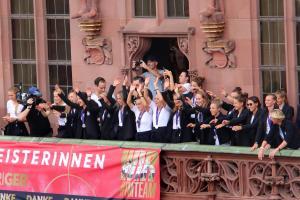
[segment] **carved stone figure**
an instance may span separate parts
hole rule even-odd
[[[225,26],[225,22],[224,15],[223,11],[224,7],[221,0],[211,0],[209,5],[206,10],[200,12],[200,21],[202,25],[203,32],[206,34],[207,40],[204,44],[203,51],[207,54],[207,58],[205,64],[211,67],[220,68],[232,67],[236,67],[236,61],[233,52],[235,48],[235,41],[223,39],[223,37]]]
[[[98,36],[99,37],[89,38],[88,37],[84,38],[82,42],[85,47],[85,52],[84,61],[88,64],[97,64],[101,65],[104,64],[111,65],[113,60],[112,53],[112,45],[110,40],[109,39]]]
[[[72,19],[83,18],[89,19],[92,18],[96,17],[98,14],[97,6],[98,0],[90,0],[90,8],[88,5],[88,0],[80,0],[80,8],[78,12],[72,16]]]

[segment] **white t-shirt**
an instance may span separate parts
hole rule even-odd
[[[147,111],[142,114],[140,119],[139,118],[141,113],[138,109],[137,106],[133,106],[131,110],[134,112],[136,120],[136,124],[137,132],[142,132],[151,131],[152,129],[152,120],[153,112],[151,108]],[[140,120],[140,121],[138,124],[138,120]]]
[[[181,85],[186,89],[186,91],[182,93],[184,94],[188,94],[190,92],[191,88],[191,84],[189,83],[185,83]]]
[[[98,105],[100,107],[102,107],[102,105],[100,101],[99,100],[98,96],[94,93],[91,95],[91,99],[95,101]]]
[[[168,123],[172,110],[168,105],[167,105],[160,110],[159,111],[155,103],[152,101],[150,105],[150,106],[153,111],[153,127],[157,129],[157,128],[162,127],[166,127]]]
[[[21,104],[17,104],[17,106],[15,105],[14,104],[12,100],[8,100],[7,103],[7,112],[11,118],[17,118],[17,115],[22,112],[24,106]]]

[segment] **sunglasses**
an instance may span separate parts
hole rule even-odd
[[[248,103],[247,106],[252,106],[254,104],[252,103]]]

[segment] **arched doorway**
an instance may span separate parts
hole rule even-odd
[[[180,50],[178,46],[178,43],[177,38],[152,38],[151,41],[151,46],[149,50],[147,51],[143,57],[145,61],[149,55],[153,55],[158,58],[159,62],[159,68],[162,69],[167,69],[172,71],[175,78],[177,78],[182,71],[188,71],[189,69],[189,62],[187,58]]]
[[[156,56],[159,60],[159,69],[167,69],[172,71],[174,75],[175,79],[177,79],[179,74],[183,71],[187,71],[190,69],[189,52],[189,47],[188,36],[184,37],[180,36],[181,37],[149,37],[134,35],[127,35],[125,38],[126,43],[125,44],[126,57],[125,60],[127,68],[125,69],[126,73],[130,72],[130,76],[133,76],[131,66],[132,61],[136,61],[142,59],[146,59],[150,55]]]

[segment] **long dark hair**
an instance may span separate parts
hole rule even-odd
[[[258,97],[256,96],[252,96],[247,99],[250,100],[257,104],[258,104],[258,108],[262,107],[261,106],[261,103]]]

